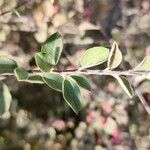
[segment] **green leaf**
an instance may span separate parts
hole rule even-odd
[[[43,79],[40,75],[30,74],[29,75],[27,82],[32,83],[43,84],[44,83]]]
[[[5,84],[0,81],[0,115],[4,114],[4,113],[9,111],[10,103],[11,105],[11,100],[12,98],[8,88],[6,84]]]
[[[133,90],[131,85],[127,79],[126,77],[122,76],[116,76],[118,75],[114,76],[116,78],[120,85],[129,97],[132,98],[133,96]]]
[[[52,65],[56,65],[58,62],[63,49],[63,44],[61,36],[57,31],[56,33],[55,33],[48,38],[44,43],[41,50],[41,53],[44,54],[44,60],[48,63]]]
[[[117,43],[115,42],[114,42],[111,49],[108,59],[108,63],[107,64],[109,69],[113,69],[119,66],[122,61],[122,54],[119,48]]]
[[[72,77],[75,81],[76,79],[76,81],[80,87],[85,88],[83,89],[91,90],[91,87],[86,77],[82,75],[78,74],[73,74],[75,75],[70,75],[70,77]]]
[[[22,68],[16,68],[14,72],[17,79],[19,81],[28,79],[28,72],[26,71]]]
[[[44,82],[50,87],[55,90],[62,92],[62,83],[64,78],[58,73],[50,72],[51,73],[44,74],[43,77]]]
[[[77,114],[81,107],[81,101],[80,103],[81,96],[79,87],[75,80],[69,77],[65,77],[67,78],[63,81],[62,92],[63,90],[63,96],[65,100],[68,104],[73,110],[76,114]]]
[[[137,71],[150,71],[150,56],[146,56],[142,61],[134,70]]]
[[[82,58],[81,56],[80,64],[82,67],[83,68],[87,68],[95,66],[101,64],[106,61],[109,55],[109,49],[108,49],[104,47],[94,47],[89,49],[83,54]]]
[[[3,56],[0,56],[0,74],[3,73],[13,73],[15,68],[17,68],[17,63],[13,60]]]
[[[52,66],[52,65],[46,62],[42,54],[40,53],[36,53],[35,56],[36,65],[41,69],[41,71],[45,72],[49,72]]]

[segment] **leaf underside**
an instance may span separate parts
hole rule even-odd
[[[122,54],[119,48],[117,43],[115,42],[114,42],[111,49],[108,59],[108,64],[107,64],[109,69],[113,69],[119,66],[122,61]]]
[[[150,56],[146,56],[142,61],[134,70],[137,71],[150,71]]]
[[[81,67],[83,68],[87,68],[91,67],[96,66],[105,62],[105,60],[106,62],[109,55],[109,49],[108,49],[104,47],[94,47],[92,48],[91,48],[87,50],[86,51],[81,58],[80,63]]]
[[[133,89],[127,78],[123,76],[113,76],[115,77],[122,88],[131,99],[133,96]]]
[[[5,84],[0,81],[0,115],[1,115],[9,111],[10,103],[11,105],[11,100],[12,98],[8,88],[6,84]]]

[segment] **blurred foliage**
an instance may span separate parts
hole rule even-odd
[[[68,150],[82,150],[104,150],[108,149],[123,150],[131,150],[135,149],[142,150],[146,150],[150,149],[150,120],[148,115],[136,96],[130,100],[128,98],[114,80],[109,77],[103,77],[91,76],[87,78],[91,81],[92,88],[91,93],[83,89],[84,104],[84,108],[80,111],[79,115],[75,115],[73,111],[67,106],[61,95],[45,86],[37,84],[19,83],[13,78],[4,79],[5,83],[10,87],[13,99],[11,105],[10,113],[4,114],[0,119],[0,149],[5,150],[9,149],[40,150]],[[28,70],[35,69],[35,61],[33,57],[35,53],[39,51],[41,43],[45,41],[47,37],[57,31],[63,35],[65,45],[62,57],[58,65],[58,69],[69,69],[78,67],[79,60],[85,49],[95,46],[105,46],[110,48],[110,42],[115,40],[120,44],[120,48],[125,56],[125,60],[121,65],[120,69],[128,69],[141,61],[144,55],[150,55],[150,0],[83,0],[55,0],[53,4],[48,0],[30,0],[26,3],[27,0],[0,0],[0,56],[8,56],[18,62],[24,68]],[[149,81],[142,81],[138,78],[130,79],[142,92],[148,104],[150,104],[150,86]]]

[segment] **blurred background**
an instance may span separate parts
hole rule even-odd
[[[87,76],[90,82],[92,87],[91,91],[82,90],[83,101],[84,106],[77,116],[68,106],[62,97],[61,93],[58,93],[50,89],[46,85],[38,84],[31,84],[17,81],[14,77],[9,77],[3,81],[9,86],[13,99],[11,105],[10,112],[3,115],[0,119],[0,150],[137,150],[150,150],[150,117],[136,95],[133,99],[129,99],[115,80],[111,77]],[[51,0],[0,0],[0,55],[11,57],[19,63],[23,68],[27,69],[35,68],[34,54],[39,51],[43,42],[52,34],[57,31],[63,36],[64,48],[60,61],[57,67],[61,69],[79,68],[79,58],[87,48],[100,45],[110,48],[113,41],[117,41],[124,56],[124,60],[119,69],[126,70],[136,66],[146,55],[150,55],[150,0],[55,0],[52,5]],[[150,103],[150,81],[135,77],[130,79],[133,84],[139,89],[148,106]],[[98,66],[97,69],[105,68],[105,64]]]

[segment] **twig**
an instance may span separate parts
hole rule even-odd
[[[12,12],[14,9],[16,10],[30,2],[30,0],[25,0],[25,1],[21,3],[15,7],[9,10],[5,11],[1,13],[0,12],[0,17]]]
[[[119,76],[121,75],[126,76],[130,76],[132,77],[137,76],[141,76],[147,78],[149,75],[150,77],[150,72],[141,72],[137,71],[139,72],[132,70],[123,71],[119,71],[105,70],[107,69],[103,70],[96,70],[84,69],[80,68],[78,69],[62,70],[55,70],[54,68],[53,72],[57,72],[64,75],[69,75],[77,73],[77,74],[90,75],[97,75],[101,76],[104,75],[113,76],[117,75]],[[29,71],[29,74],[43,75],[43,73],[35,70],[36,71]],[[0,74],[0,76],[12,76],[15,74],[13,73],[4,73]]]
[[[150,115],[150,108],[143,96],[138,90],[136,90],[136,94],[141,102],[143,106],[149,115]]]
[[[56,72],[62,74],[63,76],[70,75],[77,73],[77,74],[90,75],[97,75],[101,76],[103,75],[114,76],[118,75],[119,76],[121,75],[134,77],[137,76],[148,77],[150,75],[150,71],[148,72],[138,72],[133,70],[123,71],[115,71],[104,69],[106,70],[94,70],[86,69],[78,68],[80,69],[64,70],[55,70],[54,68],[53,72]],[[138,90],[136,90],[136,94],[144,107],[148,114],[150,115],[150,108],[142,95]],[[44,73],[39,71],[40,70],[29,70],[29,75],[36,75],[43,76]],[[0,79],[6,76],[13,76],[16,74],[12,73],[3,73],[1,74],[0,75]]]

